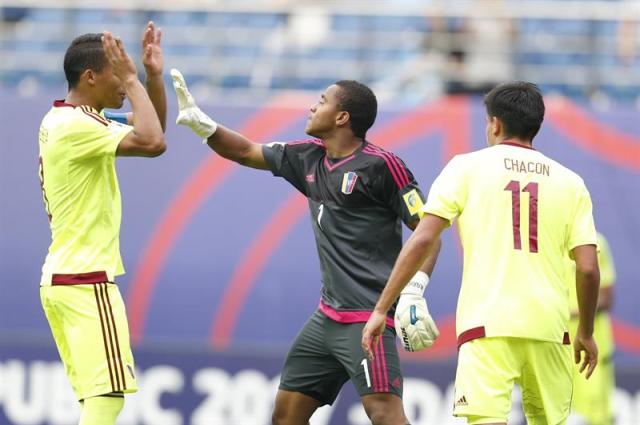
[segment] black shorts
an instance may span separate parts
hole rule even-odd
[[[402,398],[402,377],[396,343],[395,332],[387,326],[382,339],[383,343],[378,345],[374,352],[375,357],[372,361],[367,358],[361,346],[362,329],[366,323],[356,323],[346,324],[333,321],[317,310],[301,330],[289,351],[282,372],[279,388],[288,391],[299,392],[314,398],[324,404],[333,404],[343,384],[350,378],[360,396],[375,393],[392,393]]]

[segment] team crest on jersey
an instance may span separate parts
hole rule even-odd
[[[419,212],[423,205],[423,202],[416,189],[412,189],[412,190],[404,194],[403,198],[410,214],[413,215]]]
[[[341,190],[343,194],[351,194],[354,188],[358,178],[358,176],[355,172],[352,171],[344,173],[343,178]]]

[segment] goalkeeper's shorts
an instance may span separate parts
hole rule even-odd
[[[506,422],[511,408],[512,392],[515,382],[521,387],[523,409],[529,425],[555,425],[564,424],[570,412],[573,382],[573,370],[571,345],[522,338],[506,337],[486,337],[464,343],[460,348],[456,373],[454,403],[454,415],[466,417],[469,424],[476,424]]]
[[[131,393],[138,389],[134,373],[134,362],[130,347],[128,327],[124,304],[117,285],[109,283],[42,286],[40,290],[41,301],[66,372],[78,400],[115,392]]]
[[[374,351],[375,359],[369,361],[361,347],[362,332],[365,323],[338,323],[316,310],[299,333],[290,349],[284,364],[279,388],[284,390],[303,393],[325,404],[332,404],[346,381],[351,380],[360,396],[375,393],[390,393],[402,397],[402,378],[396,342],[395,331],[386,326],[383,337]]]

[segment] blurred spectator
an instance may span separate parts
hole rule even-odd
[[[17,7],[2,7],[0,14],[2,17],[2,21],[6,23],[16,23],[20,21],[26,17],[29,12],[29,8]]]
[[[626,20],[620,22],[618,30],[618,55],[620,62],[627,66],[631,66],[633,65],[638,47],[638,21]]]

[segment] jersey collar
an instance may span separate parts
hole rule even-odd
[[[536,150],[531,146],[527,146],[507,140],[500,143],[498,144],[501,145],[506,145],[513,146],[517,147],[532,150]]]
[[[72,107],[74,108],[78,105],[75,105],[68,103],[65,102],[64,99],[60,99],[62,100],[54,100],[53,105],[55,107]]]

